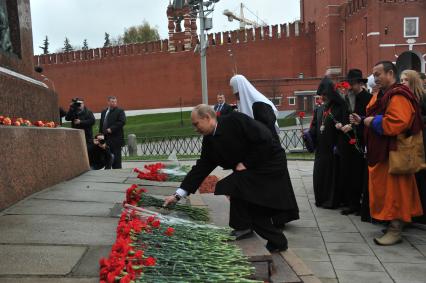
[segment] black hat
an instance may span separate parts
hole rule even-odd
[[[350,83],[353,82],[358,82],[367,83],[368,79],[362,77],[362,71],[358,69],[350,69],[348,72],[346,80]]]

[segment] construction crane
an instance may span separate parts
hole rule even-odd
[[[245,29],[246,27],[246,25],[250,25],[254,27],[258,27],[262,25],[268,25],[263,21],[261,19],[262,24],[259,24],[259,23],[246,18],[245,19],[244,12],[244,8],[248,11],[254,15],[242,2],[240,5],[240,15],[238,16],[234,14],[234,13],[227,9],[223,11],[223,14],[228,17],[228,21],[233,22],[231,21],[236,20],[240,22],[240,29]]]

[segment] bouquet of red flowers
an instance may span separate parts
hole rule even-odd
[[[145,193],[148,191],[144,188],[140,188],[134,184],[128,188],[126,192],[126,199],[123,203],[123,207],[127,204],[134,206],[143,207],[153,207],[165,209],[171,210],[178,211],[185,214],[192,220],[205,222],[209,220],[208,211],[206,208],[195,207],[185,204],[175,203],[177,204],[167,206],[166,208],[163,207],[164,200],[154,197]]]
[[[164,181],[175,182],[181,182],[185,177],[190,170],[191,167],[188,165],[167,165],[163,163],[159,162],[154,164],[148,164],[144,166],[144,171],[134,167],[134,172],[138,173],[138,178],[148,180],[164,182]]]

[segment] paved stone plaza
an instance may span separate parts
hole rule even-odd
[[[339,210],[329,210],[315,207],[314,200],[312,177],[313,162],[289,161],[289,169],[299,206],[301,219],[288,226],[285,232],[289,240],[289,246],[304,262],[322,282],[338,282],[342,283],[369,282],[382,282],[415,283],[426,282],[426,226],[420,226],[408,228],[404,231],[404,243],[389,247],[382,247],[374,244],[373,238],[381,233],[380,231],[385,226],[361,222],[358,216],[342,216]]]
[[[137,179],[128,177],[132,174],[130,169],[108,171],[90,171],[78,177],[35,194],[0,213],[0,282],[13,283],[42,283],[85,283],[98,282],[98,259],[108,254],[114,241],[119,205],[124,198],[124,190]],[[314,274],[324,282],[401,282],[411,283],[426,282],[426,227],[419,226],[406,229],[403,243],[392,247],[378,247],[373,242],[373,237],[379,234],[383,226],[360,222],[359,217],[340,215],[340,211],[320,209],[314,207],[312,185],[312,161],[289,161],[289,167],[301,214],[301,219],[288,225],[285,232],[289,240],[290,254],[296,254]],[[157,193],[166,193],[174,189],[170,183],[156,189]],[[124,163],[127,168],[142,167],[141,163]],[[217,169],[214,174],[223,175],[228,173]]]
[[[288,165],[293,185],[300,211],[300,220],[288,224],[285,230],[285,234],[289,241],[289,247],[323,283],[332,282],[349,283],[382,282],[415,283],[426,282],[426,226],[418,225],[404,229],[404,243],[389,247],[382,247],[374,244],[373,238],[381,233],[384,226],[360,221],[360,216],[344,216],[340,214],[340,210],[329,210],[315,207],[312,178],[313,161],[289,161]],[[217,169],[215,173],[223,176],[230,173]]]

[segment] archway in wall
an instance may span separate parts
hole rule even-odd
[[[396,66],[398,70],[398,74],[407,69],[415,70],[419,72],[424,72],[424,59],[416,52],[411,51],[407,51],[402,53],[398,56],[396,63]]]

